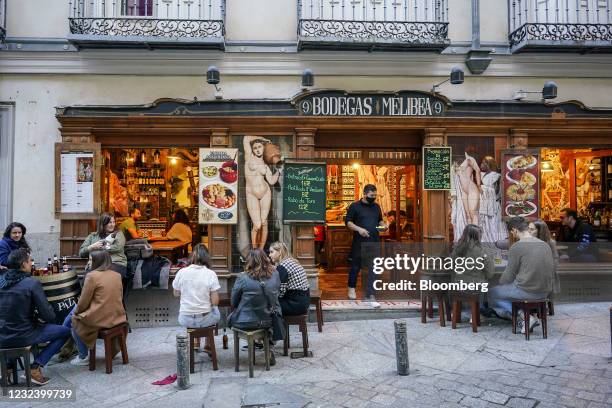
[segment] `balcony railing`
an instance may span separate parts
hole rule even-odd
[[[108,45],[135,44],[176,46],[182,44],[222,47],[225,30],[224,24],[225,16],[225,0],[69,0],[69,13],[70,39],[81,44],[104,44]]]
[[[6,1],[4,0],[0,0],[0,42],[1,44],[4,40],[6,35]]]
[[[563,48],[583,50],[587,49],[612,50],[612,0],[509,0],[509,24],[510,30],[509,39],[510,45],[513,51],[533,49],[541,50],[545,49],[558,50]]]
[[[298,34],[301,48],[352,48],[356,47],[375,48],[432,48],[443,49],[448,43],[448,0],[298,0]]]

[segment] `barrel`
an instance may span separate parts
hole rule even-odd
[[[47,299],[55,311],[56,319],[55,323],[61,325],[66,317],[77,302],[81,289],[78,277],[75,271],[61,272],[63,273],[41,276],[35,276],[41,283]]]

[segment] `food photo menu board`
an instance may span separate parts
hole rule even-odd
[[[200,148],[199,153],[200,160],[199,171],[199,224],[237,224],[238,172],[238,148]]]
[[[531,219],[538,218],[539,204],[540,176],[539,172],[540,162],[539,150],[532,150],[506,150],[502,151],[502,176],[503,182],[502,215],[504,218],[519,216]]]

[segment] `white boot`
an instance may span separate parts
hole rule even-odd
[[[355,300],[356,298],[356,292],[355,288],[348,287],[348,298],[352,300]]]

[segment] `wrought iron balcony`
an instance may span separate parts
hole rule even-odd
[[[4,0],[0,0],[0,43],[3,43],[6,35],[6,1]]]
[[[561,50],[594,51],[612,52],[612,25],[611,6],[612,0],[509,0],[509,25],[510,29],[509,40],[512,51],[545,50],[557,51]]]
[[[225,0],[69,0],[69,22],[70,32],[69,39],[81,47],[121,47],[130,46],[163,47],[216,48],[223,49],[225,29],[224,25],[225,15]]]
[[[387,48],[410,48],[443,49],[448,45],[448,0],[298,0],[298,32],[300,48],[364,48],[368,49]]]

